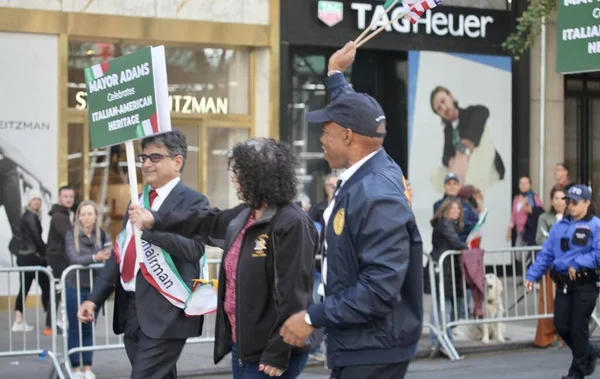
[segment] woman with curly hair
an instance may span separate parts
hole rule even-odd
[[[296,160],[288,145],[271,139],[255,138],[234,146],[228,165],[239,197],[243,204],[225,211],[215,209],[199,212],[172,213],[164,216],[137,206],[130,206],[130,220],[141,228],[167,231],[188,236],[200,236],[209,244],[223,247],[224,252],[219,273],[219,295],[215,332],[214,360],[217,364],[231,351],[233,379],[266,378],[270,377],[297,378],[306,364],[310,346],[299,350],[285,343],[278,332],[287,318],[311,305],[315,254],[318,248],[318,232],[308,215],[294,203],[297,193]]]

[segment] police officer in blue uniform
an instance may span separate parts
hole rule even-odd
[[[564,218],[552,227],[548,238],[534,262],[527,271],[526,289],[529,293],[533,288],[533,283],[539,280],[551,266],[553,280],[556,284],[556,294],[554,302],[554,322],[559,335],[572,350],[572,363],[567,376],[563,376],[562,379],[577,379],[592,375],[596,366],[596,347],[590,343],[588,325],[598,297],[600,280],[596,271],[600,266],[600,219],[594,215],[595,212],[590,189],[584,185],[574,185],[569,189],[565,199],[568,205],[569,216]]]

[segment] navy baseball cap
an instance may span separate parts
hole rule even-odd
[[[381,138],[385,137],[385,133],[376,131],[386,119],[383,110],[377,101],[369,95],[362,93],[349,93],[339,97],[322,109],[307,113],[306,118],[307,122],[317,124],[322,124],[330,122],[334,122],[359,134],[371,137],[377,137]]]
[[[453,180],[458,181],[456,182],[460,183],[460,179],[459,178],[455,173],[451,172],[444,177],[444,183],[445,185],[448,181]]]
[[[565,197],[567,199],[578,201],[583,200],[592,200],[592,194],[588,186],[579,184],[578,185],[574,185],[570,187]]]

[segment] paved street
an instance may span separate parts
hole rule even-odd
[[[513,370],[528,370],[528,362],[536,361],[536,366],[540,367],[539,376],[533,372],[527,371],[527,375],[517,375],[518,378],[546,378],[559,377],[566,372],[569,356],[567,350],[551,351],[527,350],[517,355],[510,355],[516,351],[532,344],[536,322],[532,320],[506,323],[506,333],[507,341],[504,345],[493,341],[487,346],[476,340],[470,340],[467,336],[466,326],[457,328],[455,335],[456,346],[460,354],[467,354],[467,358],[463,361],[453,363],[445,359],[430,360],[426,359],[419,360],[411,365],[409,378],[431,378],[432,372],[443,372],[444,376],[439,378],[496,378],[506,374],[507,367]],[[12,313],[0,312],[0,356],[10,351],[51,349],[51,338],[42,334],[43,320],[43,312],[34,308],[29,308],[26,317],[29,323],[38,327],[34,331],[27,333],[9,333]],[[227,358],[217,366],[212,363],[213,342],[206,341],[201,343],[187,343],[178,362],[180,377],[199,378],[227,378],[230,364]],[[35,353],[29,356],[20,355],[0,358],[0,378],[33,378],[47,375],[51,367],[50,359],[38,357]],[[99,379],[126,378],[130,370],[130,366],[122,346],[120,348],[94,352],[94,371]],[[106,304],[106,314],[100,313],[95,328],[96,346],[101,348],[120,343],[119,338],[111,332],[112,309],[113,302],[109,300]],[[528,299],[514,309],[507,312],[511,316],[531,314],[536,303]],[[429,353],[428,328],[424,328],[423,335],[419,345],[419,358],[427,357]],[[309,379],[319,379],[328,377],[325,370],[313,368],[307,370],[303,377]],[[214,320],[212,316],[205,320],[203,336],[208,337],[213,335]],[[509,305],[516,300],[517,292],[507,290],[508,300],[504,302]],[[57,341],[57,352],[62,355],[63,349],[63,339],[60,335]],[[504,350],[493,355],[482,355],[490,349]],[[425,302],[426,306],[425,313],[429,313],[430,298],[426,295]],[[600,327],[595,332],[596,337],[600,337]],[[475,352],[479,354],[468,355]]]
[[[482,354],[467,356],[463,361],[453,362],[443,359],[433,360],[423,359],[412,363],[409,367],[407,379],[429,379],[433,378],[446,379],[466,379],[470,378],[479,379],[502,379],[512,377],[522,379],[557,379],[566,374],[570,361],[570,350],[565,348],[557,350],[547,350],[531,349],[507,353]],[[299,379],[325,379],[329,378],[327,371],[320,369],[308,369]],[[209,376],[205,378],[223,379],[231,375],[223,375],[221,376]],[[600,378],[600,370],[598,372],[589,378]]]

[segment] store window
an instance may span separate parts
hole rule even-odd
[[[170,107],[172,112],[187,114],[215,114],[219,115],[236,114],[248,114],[249,96],[248,81],[248,52],[244,50],[225,49],[212,47],[194,46],[185,47],[165,46]],[[84,78],[84,68],[133,52],[145,45],[132,44],[69,41],[68,108],[87,109],[87,97]]]
[[[564,126],[565,148],[564,153],[566,162],[569,166],[572,181],[589,185],[592,189],[593,198],[596,203],[600,205],[600,73],[588,73],[577,75],[565,75],[565,122]]]
[[[249,114],[249,52],[242,49],[225,49],[202,46],[165,46],[172,126],[178,129],[187,137],[188,153],[182,179],[188,186],[206,194],[212,205],[225,208],[238,203],[237,196],[231,185],[227,169],[227,155],[235,142],[247,139],[250,133],[250,126],[239,128],[212,128],[206,118],[226,120],[232,118],[239,122],[235,115]],[[87,100],[84,76],[84,68],[130,53],[144,46],[140,44],[69,41],[68,78],[68,177],[69,183],[77,187],[82,199],[87,197],[104,206],[106,225],[110,232],[118,233],[129,199],[129,189],[126,156],[123,144],[87,152],[83,142],[88,137]],[[141,166],[138,162],[138,182],[140,192],[142,183]],[[136,154],[141,152],[140,144],[138,140],[134,143]],[[201,135],[206,138],[204,142],[200,140]]]
[[[68,183],[74,188],[76,195],[76,200],[79,201],[83,199],[83,193],[82,193],[84,177],[83,162],[83,143],[82,145],[84,128],[82,123],[67,123],[68,132],[67,155]]]
[[[231,176],[228,170],[228,158],[231,150],[236,143],[245,141],[248,137],[248,129],[222,128],[208,128],[206,136],[206,165],[207,169],[206,176],[206,195],[210,202],[212,207],[217,207],[222,209],[232,207],[239,204],[237,193],[231,181]]]
[[[282,105],[286,108],[282,115],[280,135],[282,139],[292,145],[301,162],[299,170],[300,187],[298,200],[307,208],[325,199],[324,177],[331,171],[324,157],[320,141],[321,127],[314,125],[309,125],[304,119],[308,112],[326,107],[330,100],[326,85],[328,58],[334,53],[333,49],[314,47],[292,47],[284,71],[290,74],[282,78]],[[407,121],[407,56],[406,52],[366,51],[358,55],[353,65],[343,73],[356,91],[367,93],[379,101],[387,117],[387,134],[384,145],[387,152],[407,173],[407,138],[408,134]]]

